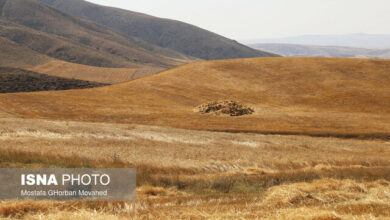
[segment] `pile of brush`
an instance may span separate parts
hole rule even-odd
[[[243,105],[235,101],[215,101],[210,103],[202,104],[202,105],[198,107],[198,111],[203,114],[211,113],[215,113],[216,115],[223,114],[227,114],[231,116],[236,116],[249,115],[253,113],[255,111],[251,108]]]

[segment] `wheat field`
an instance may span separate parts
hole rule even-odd
[[[137,202],[0,202],[0,215],[1,219],[390,219],[390,118],[389,61],[360,59],[279,58],[264,58],[192,63],[151,76],[106,87],[82,90],[4,94],[0,94],[0,167],[137,167]],[[201,104],[218,100],[236,100],[254,109],[254,114],[238,117],[200,113],[195,110]]]
[[[297,136],[249,134],[239,134],[205,131],[195,131],[165,127],[138,125],[42,120],[38,119],[7,119],[1,119],[0,136],[1,167],[114,167],[137,167],[137,201],[126,203],[110,203],[8,202],[0,203],[0,214],[5,218],[38,219],[61,219],[65,218],[96,219],[125,219],[129,218],[142,219],[255,219],[352,219],[376,219],[390,218],[390,143],[382,140],[362,140]],[[120,157],[120,163],[115,161],[114,154]]]

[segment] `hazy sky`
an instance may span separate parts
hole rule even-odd
[[[90,2],[117,7],[165,18],[169,18],[186,22],[231,38],[238,40],[285,37],[308,34],[339,34],[358,33],[362,32],[372,34],[390,34],[390,0],[196,0],[192,1],[188,0],[89,0]]]

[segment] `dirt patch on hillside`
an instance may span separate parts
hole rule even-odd
[[[236,101],[213,101],[215,102],[211,102],[204,104],[200,105],[198,108],[198,112],[203,113],[201,114],[215,113],[216,115],[225,114],[232,116],[238,116],[249,115],[255,112],[252,108],[243,105]]]

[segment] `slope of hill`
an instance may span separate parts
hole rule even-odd
[[[371,49],[367,49],[347,47],[325,46],[302,45],[290,44],[273,44],[250,44],[249,46],[253,48],[278,54],[289,57],[338,57],[361,58],[373,58],[390,59],[390,49],[385,50]]]
[[[73,78],[83,80],[112,84],[124,82],[129,81],[150,75],[164,70],[164,68],[159,67],[119,68],[112,68],[98,67],[76,64],[58,60],[53,60],[48,62],[28,68],[29,70],[54,76],[69,78]]]
[[[19,45],[14,42],[0,36],[0,66],[16,67],[23,68],[31,67],[36,65],[40,65],[53,59],[49,57],[34,51],[28,48]]]
[[[215,59],[239,58],[250,57],[276,56],[276,55],[251,49],[234,41],[194,26],[182,22],[159,18],[139,13],[108,7],[101,6],[81,0],[38,0],[78,17],[103,25],[108,28],[112,29],[129,37],[138,37],[148,42],[164,48],[168,48],[190,56],[208,60]]]
[[[0,37],[0,66],[27,69],[34,72],[46,74],[54,76],[77,79],[96,82],[112,84],[129,81],[159,72],[163,71],[166,68],[155,66],[157,67],[149,66],[141,66],[130,68],[108,68],[77,64],[63,61],[43,55],[26,47],[21,46],[12,41],[2,37]]]
[[[383,49],[390,49],[390,35],[380,34],[374,35],[376,34],[354,33],[356,34],[334,35],[306,35],[291,37],[271,39],[261,39],[245,41],[245,44],[269,43],[286,44],[314,45],[319,46],[334,46],[351,47],[360,48]]]
[[[41,74],[34,72],[28,71],[21,69],[5,67],[0,67],[0,93],[28,92],[38,91],[61,90],[75,89],[88,88],[98,87],[103,86],[108,84],[98,83],[87,81],[50,76],[45,74]]]
[[[185,63],[193,58],[175,52],[169,57],[157,53],[156,51],[165,49],[155,49],[154,52],[148,51],[139,46],[141,40],[123,36],[113,31],[90,22],[79,19],[39,2],[32,0],[2,0],[3,6],[0,22],[0,36],[37,52],[59,59],[70,62],[88,65],[108,67],[131,67],[136,68],[142,66],[162,67],[166,68]],[[158,46],[149,45],[152,49]]]
[[[253,59],[214,61],[189,64],[138,80],[111,86],[80,91],[67,91],[0,95],[0,107],[14,114],[30,117],[113,122],[159,125],[193,129],[244,132],[318,135],[323,136],[329,135],[349,137],[377,137],[388,138],[390,131],[390,104],[387,100],[390,96],[389,84],[390,78],[388,71],[390,67],[390,61],[385,60],[320,58],[261,58]],[[216,100],[235,100],[255,109],[254,114],[241,117],[234,117],[210,115],[204,115],[194,111],[198,105]]]

